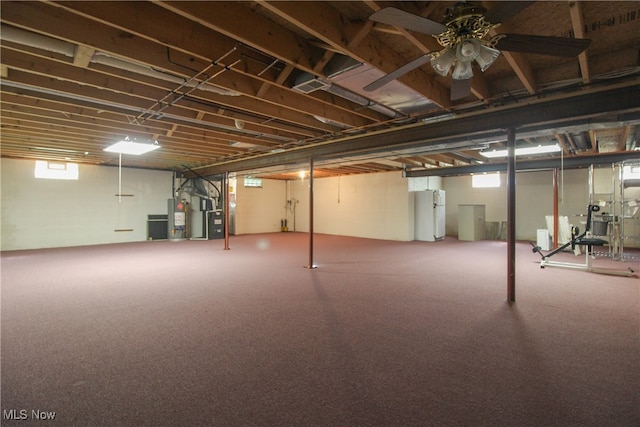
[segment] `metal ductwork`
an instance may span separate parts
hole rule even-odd
[[[303,73],[298,76],[292,89],[304,94],[308,94],[313,92],[317,90],[323,89],[331,84],[327,79],[320,78],[313,75],[309,73]]]
[[[209,192],[205,185],[205,182],[203,178],[196,177],[188,179],[185,183],[179,190],[180,191],[191,195],[207,199],[212,199],[214,198]]]
[[[589,135],[587,132],[580,132],[578,133],[572,133],[568,134],[568,138],[572,141],[578,151],[586,151],[591,150],[592,147]]]
[[[78,47],[74,44],[7,25],[1,25],[2,39],[11,42],[64,55],[73,58]],[[92,63],[104,65],[125,71],[158,79],[177,84],[184,84],[186,80],[180,77],[156,70],[150,67],[123,59],[115,57],[103,52],[96,51],[90,61]],[[227,96],[241,96],[239,92],[222,88],[208,83],[199,86],[197,89]],[[199,83],[197,82],[192,82],[186,85],[193,88]]]
[[[368,99],[355,93],[334,84],[331,84],[326,87],[323,90],[351,101],[360,105],[371,109],[391,118],[403,117],[401,114],[381,104],[375,103]]]
[[[11,26],[6,25],[2,25],[1,30],[2,40],[11,42],[60,54],[73,58],[75,54],[76,46],[73,44],[35,33]]]
[[[318,90],[322,90],[353,102],[359,105],[370,109],[392,118],[404,117],[405,116],[393,109],[375,102],[368,98],[343,87],[332,82],[332,79],[348,71],[356,69],[364,64],[343,55],[335,55],[333,59],[327,64],[323,71],[327,77],[320,77],[306,72],[302,73],[296,78],[295,83],[292,89],[305,94],[308,94]]]
[[[295,85],[291,88],[304,94],[308,94],[318,90],[322,90],[353,102],[361,106],[369,108],[391,118],[403,117],[403,115],[396,111],[383,105],[374,102],[358,94],[332,83],[329,79],[318,77],[308,73],[302,73],[296,80]]]
[[[626,149],[631,151],[632,150],[637,150],[640,146],[638,143],[640,140],[640,126],[637,126],[635,132],[632,132],[626,142]]]
[[[323,90],[351,101],[357,104],[371,109],[392,118],[401,117],[400,113],[332,83],[329,79],[319,78],[307,73],[303,73],[297,79],[293,89],[306,94],[310,93],[316,90]],[[73,58],[78,47],[74,44],[7,25],[2,25],[2,38],[7,41],[60,54]],[[91,58],[90,63],[98,64],[180,85],[185,83],[185,79],[141,64],[110,55],[104,52],[96,51]],[[328,65],[331,75],[335,75],[362,64],[340,55],[338,60]],[[241,96],[239,92],[222,88],[209,83],[198,86],[198,89],[226,96]],[[192,81],[187,87],[194,87],[200,83]]]

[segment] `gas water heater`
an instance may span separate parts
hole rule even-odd
[[[187,218],[188,204],[185,199],[175,198],[168,199],[168,240],[183,240],[187,238]]]

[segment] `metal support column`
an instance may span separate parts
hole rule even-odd
[[[309,175],[309,264],[304,268],[313,269],[318,267],[314,263],[313,251],[314,249],[314,183],[314,165],[313,158],[310,158]]]
[[[515,267],[516,261],[515,256],[516,232],[516,224],[515,220],[516,212],[516,170],[515,147],[515,129],[510,127],[507,131],[508,140],[507,144],[508,153],[507,166],[507,222],[508,230],[507,235],[508,257],[507,256],[508,266],[507,270],[508,276],[507,297],[509,302],[515,302]]]
[[[230,250],[229,243],[229,209],[230,203],[229,198],[229,173],[227,170],[224,175],[224,188],[223,192],[224,196],[224,239],[225,245],[224,250]]]
[[[559,205],[558,184],[558,169],[554,167],[553,174],[553,218],[554,222],[553,229],[553,249],[558,249],[558,240],[559,218],[559,210],[558,203]]]

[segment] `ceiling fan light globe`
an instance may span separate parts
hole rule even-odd
[[[500,55],[500,51],[496,49],[487,46],[481,45],[479,48],[479,53],[475,60],[478,64],[482,72],[489,68],[498,57]]]
[[[456,80],[465,80],[469,79],[473,77],[472,63],[464,61],[457,61],[452,74],[452,78]]]
[[[431,58],[430,62],[435,72],[443,76],[447,75],[452,66],[455,61],[456,57],[453,51],[447,48],[439,53],[438,55]]]
[[[464,61],[469,62],[475,59],[478,55],[480,51],[480,44],[478,40],[474,39],[466,39],[459,44],[456,50],[457,58],[460,61]]]
[[[478,56],[479,46],[476,44],[478,40],[464,40],[458,47],[458,58],[461,60],[465,60],[465,59],[469,61],[473,59]]]

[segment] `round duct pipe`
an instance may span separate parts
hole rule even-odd
[[[75,51],[75,45],[71,43],[59,40],[46,36],[7,25],[2,25],[1,28],[2,39],[7,41],[35,48],[46,50],[50,52],[58,53],[70,57],[74,57]]]
[[[75,54],[77,46],[75,44],[55,39],[51,37],[28,31],[7,25],[1,25],[2,39],[11,42],[64,55],[73,58]],[[95,52],[90,62],[104,65],[138,74],[163,80],[178,84],[183,84],[186,79],[163,72],[155,70],[147,66],[129,61],[109,55],[103,52]],[[240,92],[225,89],[209,84],[204,84],[199,87],[199,89],[227,96],[240,96]],[[188,86],[193,87],[197,84],[194,82]]]

